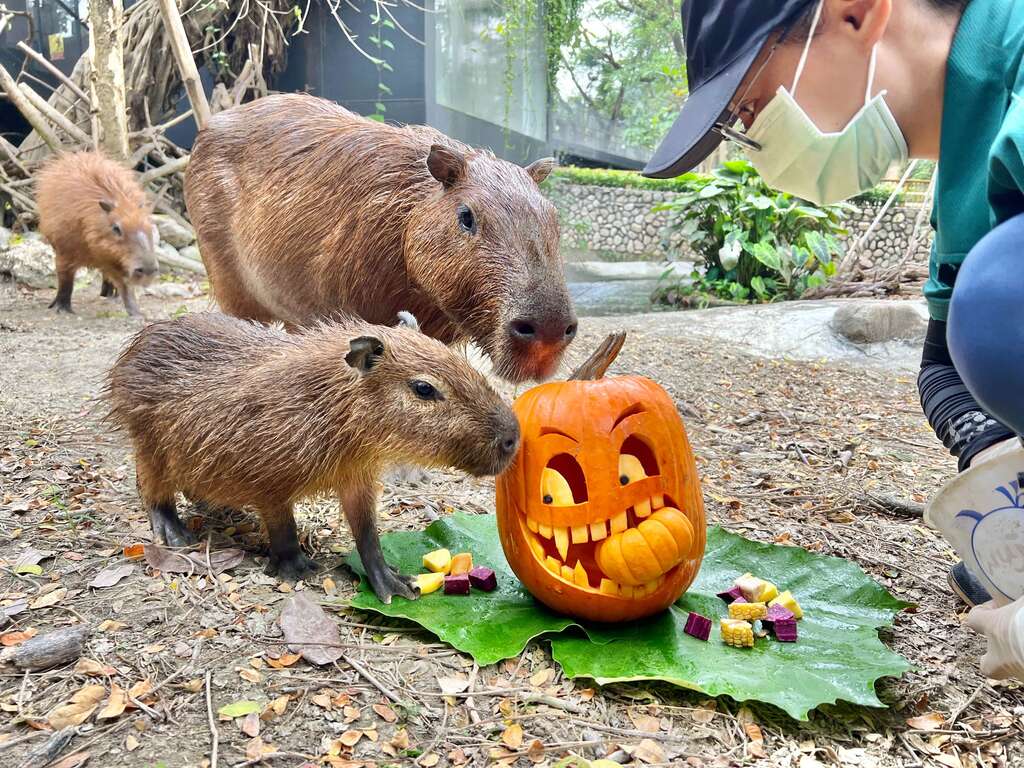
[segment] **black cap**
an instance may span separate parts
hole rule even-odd
[[[723,138],[713,129],[715,123],[727,117],[729,103],[763,45],[773,31],[792,23],[818,0],[683,0],[681,13],[686,53],[689,94],[680,114],[643,171],[643,175],[658,178],[674,177],[689,171],[711,154]]]

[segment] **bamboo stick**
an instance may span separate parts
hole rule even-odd
[[[23,41],[17,42],[17,48],[22,51],[64,84],[79,98],[83,100],[86,104],[90,103],[88,96],[71,80],[60,70],[42,55],[29,46]]]
[[[28,100],[8,71],[0,64],[0,84],[13,104],[22,114],[32,127],[49,147],[53,152],[60,153],[64,148],[58,138],[50,129],[45,119]]]
[[[80,143],[86,148],[90,147],[92,143],[92,138],[61,113],[53,107],[25,82],[18,86],[24,94],[36,109],[53,124],[67,133],[71,138]]]
[[[187,155],[175,159],[155,168],[149,170],[140,175],[139,180],[143,185],[156,179],[181,171],[185,170],[191,157]]]
[[[205,95],[195,62],[175,0],[159,0],[162,15],[176,61],[190,102],[193,110],[196,123],[199,129],[203,130],[209,122],[211,115],[209,104]]]

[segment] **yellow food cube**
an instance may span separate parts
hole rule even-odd
[[[433,573],[420,574],[416,576],[416,583],[422,596],[436,591],[443,586],[446,573],[441,572],[431,572]]]
[[[449,549],[440,549],[431,552],[423,556],[423,566],[428,570],[432,572],[445,574],[450,571],[452,558]]]
[[[786,590],[779,595],[768,604],[771,605],[778,605],[787,609],[794,614],[795,619],[799,620],[804,616],[801,608],[796,600],[790,591]]]
[[[762,602],[743,602],[735,601],[729,605],[729,618],[734,619],[751,621],[762,619],[767,616],[767,606]]]
[[[467,552],[454,555],[451,560],[450,574],[455,575],[460,575],[469,573],[473,566],[472,555]]]
[[[736,647],[753,647],[754,643],[754,639],[752,627],[750,623],[744,620],[726,619],[720,619],[721,636],[724,643]]]

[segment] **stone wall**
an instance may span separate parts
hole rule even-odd
[[[669,219],[669,213],[652,211],[658,204],[672,199],[676,193],[636,189],[578,185],[559,181],[548,194],[559,209],[562,222],[564,245],[570,249],[594,252],[611,259],[662,259],[665,255],[663,240]],[[892,205],[867,242],[858,251],[862,269],[882,268],[902,260],[912,236],[919,207]],[[852,216],[848,223],[850,234],[848,242],[856,240],[868,228],[880,209],[881,204],[858,204],[859,213]],[[907,265],[926,263],[932,238],[926,216],[922,226],[928,234]]]

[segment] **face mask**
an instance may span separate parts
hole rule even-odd
[[[798,65],[792,88],[788,93],[782,85],[745,135],[762,146],[761,150],[747,153],[750,161],[769,185],[819,205],[835,203],[854,196],[875,186],[892,164],[907,162],[908,150],[903,134],[884,100],[885,90],[872,98],[870,94],[875,72],[876,47],[871,52],[864,106],[840,132],[830,133],[821,132],[795,100],[796,88],[804,67],[823,3],[817,8],[809,37]]]

